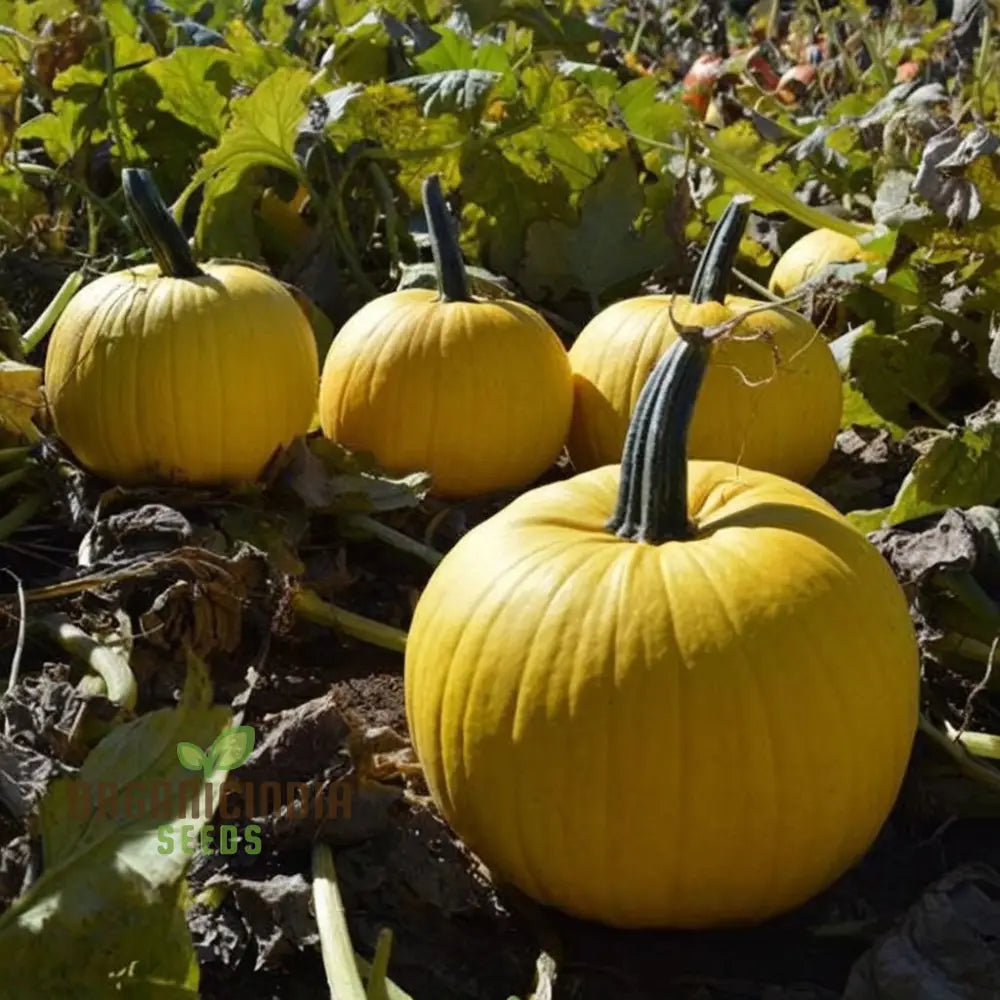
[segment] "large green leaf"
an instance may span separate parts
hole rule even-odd
[[[534,298],[561,297],[571,290],[578,290],[595,297],[623,282],[638,281],[654,270],[681,265],[681,252],[671,238],[663,218],[653,218],[640,227],[638,221],[644,207],[643,193],[633,164],[627,156],[620,156],[611,161],[599,182],[586,190],[582,196],[579,223],[573,226],[557,221],[536,222],[528,228],[522,283]]]
[[[216,141],[221,137],[225,121],[225,111],[233,84],[231,68],[233,58],[230,53],[220,47],[182,47],[168,56],[152,61],[143,70],[155,80],[162,92],[157,106]]]
[[[280,68],[262,81],[250,95],[233,101],[231,120],[217,147],[205,155],[202,165],[178,199],[174,209],[178,215],[191,194],[199,185],[225,174],[228,183],[225,189],[231,191],[244,171],[259,166],[272,166],[298,177],[300,169],[294,154],[294,144],[306,106],[306,98],[310,88],[311,75],[304,69]]]
[[[867,530],[889,526],[953,507],[968,508],[979,504],[996,505],[1000,500],[1000,422],[990,422],[983,425],[942,433],[914,464],[901,486],[891,507],[884,510],[855,512],[851,519]]]
[[[42,874],[0,918],[0,951],[5,957],[0,996],[10,998],[61,996],[98,1000],[111,994],[135,997],[196,998],[199,970],[183,916],[187,892],[182,878],[192,855],[180,850],[180,827],[190,827],[194,838],[216,810],[222,786],[218,771],[196,776],[183,768],[176,753],[179,742],[208,746],[230,724],[230,710],[212,706],[211,685],[203,664],[191,657],[183,696],[177,708],[154,711],[113,730],[87,757],[77,777],[55,780],[41,805],[39,821],[44,861]],[[169,790],[177,819],[168,819],[150,806],[152,799],[163,803],[161,787]],[[191,803],[209,797],[212,808],[192,810]],[[104,809],[100,802],[116,801],[115,809]],[[175,850],[163,850],[170,837]]]

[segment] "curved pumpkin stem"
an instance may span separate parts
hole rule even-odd
[[[606,528],[624,539],[654,544],[691,537],[687,501],[687,435],[701,383],[708,364],[711,343],[702,327],[678,327],[679,336],[658,362],[642,390],[630,423],[623,452],[618,502]],[[748,202],[744,199],[732,200],[711,234],[695,275],[691,295],[692,302],[724,301],[734,258],[748,218]]]
[[[422,186],[423,203],[438,280],[439,292],[442,300],[448,302],[464,302],[471,301],[464,262],[453,229],[453,222],[444,200],[439,175],[433,174],[425,179]]]
[[[204,272],[198,267],[184,234],[166,207],[149,171],[136,168],[125,168],[122,172],[122,185],[128,211],[144,242],[150,249],[164,277],[193,278],[203,276]]]

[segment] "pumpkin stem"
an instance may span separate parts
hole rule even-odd
[[[164,277],[193,278],[203,276],[204,272],[198,267],[184,234],[165,205],[149,171],[136,168],[125,168],[122,172],[122,185],[128,211],[145,244],[149,247]]]
[[[441,188],[439,175],[433,173],[424,180],[422,188],[423,204],[428,226],[431,245],[437,272],[439,292],[443,302],[471,302],[464,262],[454,232],[452,218],[446,206]]]
[[[691,537],[692,531],[688,518],[687,483],[687,436],[697,397],[708,364],[711,342],[702,327],[679,327],[679,336],[659,360],[641,392],[629,426],[623,453],[618,501],[607,528],[621,538],[654,544]],[[735,198],[729,204],[712,233],[695,274],[690,298],[693,303],[725,300],[731,269],[749,215],[747,199]]]

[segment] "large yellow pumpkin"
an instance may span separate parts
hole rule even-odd
[[[796,907],[829,885],[865,853],[891,809],[907,765],[918,712],[918,650],[905,596],[879,552],[833,508],[799,483],[712,460],[685,462],[685,433],[708,356],[708,332],[693,328],[673,344],[646,385],[630,428],[623,462],[530,491],[464,536],[437,567],[416,607],[406,649],[405,690],[409,727],[432,796],[443,815],[497,878],[572,915],[618,926],[694,928],[757,922]],[[745,223],[745,209],[734,203],[710,242],[708,254],[717,266]],[[711,326],[728,318],[724,306],[710,302],[691,312],[689,321]]]
[[[869,259],[872,255],[865,251],[854,237],[825,228],[810,231],[789,246],[776,263],[769,280],[769,290],[780,296],[787,296],[802,284],[818,274],[827,266],[836,263],[847,263]]]
[[[85,286],[70,302],[51,333],[44,370],[46,394],[56,430],[81,464],[98,474],[122,482],[172,481],[193,484],[231,483],[256,479],[277,450],[308,430],[314,412],[319,372],[317,349],[310,325],[292,295],[275,279],[247,265],[195,263],[183,235],[172,220],[146,171],[125,169],[122,182],[129,208],[157,263],[108,274]]]
[[[690,457],[730,461],[807,483],[827,460],[839,429],[842,412],[842,383],[837,363],[826,341],[808,321],[789,310],[767,309],[750,314],[732,337],[716,343],[695,412],[688,443]],[[686,296],[649,295],[623,300],[601,311],[581,332],[568,352],[574,375],[574,412],[568,443],[573,464],[579,472],[619,461],[629,421],[650,371],[678,337],[670,312],[682,323],[690,321],[693,306]],[[760,308],[765,304],[738,296],[725,297],[727,316]]]
[[[339,330],[322,366],[319,418],[325,435],[353,450],[371,453],[385,469],[398,473],[426,470],[433,475],[433,493],[445,497],[465,497],[527,485],[554,463],[564,444],[572,412],[572,382],[567,353],[557,335],[537,312],[518,302],[475,300],[469,294],[464,267],[436,175],[424,184],[425,206],[439,278],[439,290],[407,289],[384,295],[368,303]]]

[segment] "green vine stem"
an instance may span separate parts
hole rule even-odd
[[[190,279],[204,276],[204,272],[198,267],[184,234],[166,207],[149,171],[136,168],[125,168],[122,172],[122,186],[128,210],[144,242],[150,249],[156,262],[164,276]]]
[[[985,786],[996,792],[1000,792],[1000,771],[990,765],[979,763],[961,743],[950,737],[936,727],[922,712],[919,718],[919,731],[949,756],[958,769],[964,776]]]
[[[17,446],[4,449],[0,449],[0,467],[10,464],[22,461],[30,456],[32,449],[30,446]]]
[[[334,629],[359,640],[395,652],[405,652],[407,635],[404,631],[346,610],[324,601],[313,590],[299,589],[294,592],[292,599],[293,610],[302,618],[313,623]]]
[[[653,544],[690,537],[687,500],[687,435],[701,383],[708,364],[711,339],[704,327],[678,327],[679,335],[658,362],[642,390],[629,425],[622,460],[618,504],[606,527],[623,539]],[[733,262],[750,213],[746,198],[733,198],[714,228],[693,279],[691,299],[694,303],[725,300]]]
[[[360,977],[346,921],[345,911],[331,849],[326,843],[318,843],[313,847],[312,866],[312,892],[322,959],[331,996],[341,1000],[366,1000],[366,992]]]
[[[6,514],[0,518],[0,543],[3,542],[31,520],[45,505],[48,499],[44,494],[36,493],[28,496]]]
[[[431,245],[437,272],[440,296],[443,302],[467,302],[471,300],[465,267],[453,228],[453,222],[444,200],[439,175],[433,174],[426,178],[422,186],[423,204],[428,226]]]
[[[434,567],[442,561],[443,555],[435,549],[397,530],[386,525],[374,518],[363,514],[355,514],[344,517],[347,523],[402,552],[415,556]]]
[[[67,277],[56,294],[42,313],[21,338],[20,344],[22,352],[26,355],[39,345],[55,324],[83,282],[83,270],[76,270]]]
[[[128,661],[120,652],[100,643],[75,625],[64,614],[52,614],[39,619],[37,623],[62,649],[86,663],[89,668],[103,680],[109,700],[130,712],[135,708],[137,697],[137,683]]]

